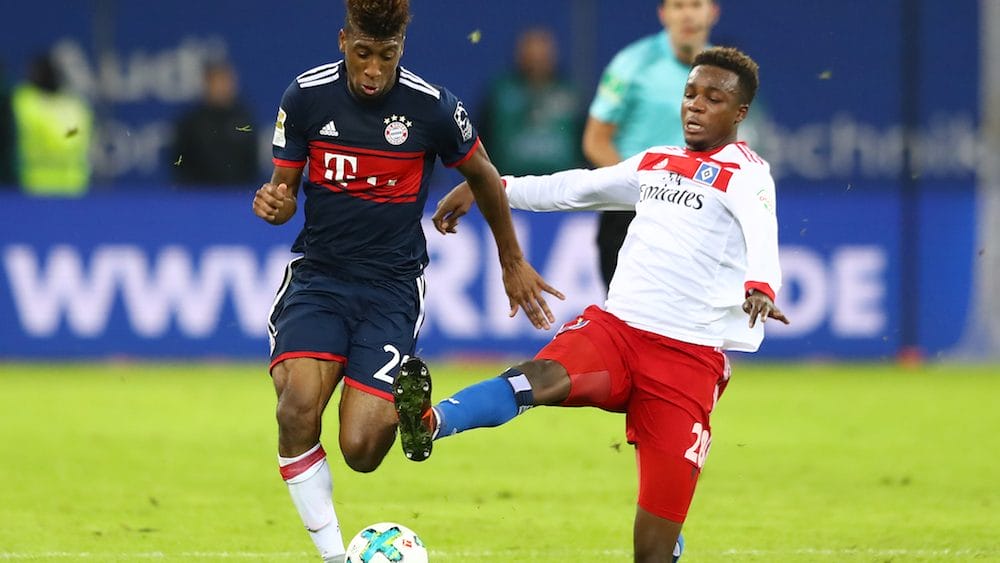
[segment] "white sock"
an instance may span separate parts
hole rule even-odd
[[[312,448],[299,456],[288,458],[278,456],[281,475],[286,482],[293,502],[311,538],[324,559],[344,554],[345,549],[332,499],[332,478],[327,462],[325,452],[319,443]]]

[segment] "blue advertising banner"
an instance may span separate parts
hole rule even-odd
[[[92,198],[69,202],[32,202],[5,196],[9,219],[0,224],[2,357],[75,355],[250,356],[264,353],[263,318],[295,228],[270,229],[246,218],[250,186],[238,195],[176,196],[172,177],[183,158],[172,149],[174,120],[201,98],[203,64],[224,56],[240,75],[240,94],[256,120],[242,131],[258,140],[261,182],[270,174],[270,142],[278,99],[296,73],[339,58],[337,35],[344,18],[342,2],[282,4],[262,0],[149,3],[84,0],[57,3],[15,2],[4,9],[8,21],[46,24],[10,26],[0,38],[0,91],[24,80],[30,58],[49,49],[71,88],[92,103],[97,119]],[[761,357],[883,357],[915,345],[934,355],[954,345],[966,328],[974,266],[981,248],[975,248],[975,173],[985,155],[980,140],[982,6],[980,0],[911,0],[819,2],[772,0],[765,2],[720,2],[721,14],[710,41],[743,48],[761,64],[761,88],[752,108],[753,126],[740,130],[770,164],[778,185],[786,287],[782,303],[796,324],[772,329]],[[510,0],[469,6],[443,2],[414,3],[403,64],[432,82],[445,85],[463,99],[475,118],[490,82],[511,68],[518,33],[534,25],[551,29],[560,45],[560,69],[578,85],[583,100],[591,98],[602,69],[621,47],[660,30],[655,3],[608,0]],[[480,221],[471,217],[463,234],[445,240],[431,235],[431,309],[421,343],[426,353],[528,354],[549,336],[534,333],[522,319],[510,321],[492,260],[492,245]],[[534,262],[571,298],[557,310],[566,317],[603,297],[593,271],[592,216],[518,216]],[[437,170],[431,185],[436,193],[454,182],[455,171]]]
[[[262,359],[267,355],[265,320],[299,224],[271,227],[251,215],[248,195],[174,195],[162,192],[149,196],[96,196],[78,200],[37,200],[7,195],[0,198],[7,217],[0,225],[0,358],[183,357]],[[759,356],[771,358],[876,358],[894,355],[899,345],[899,201],[889,193],[851,194],[847,190],[841,198],[792,194],[778,200],[785,287],[778,302],[794,323],[789,327],[772,324]],[[473,213],[463,220],[458,235],[438,236],[425,218],[430,255],[426,319],[419,342],[421,355],[530,357],[554,333],[534,330],[524,318],[509,319],[494,243],[480,215]],[[568,296],[566,301],[549,300],[560,322],[569,320],[587,305],[603,301],[603,288],[596,272],[595,218],[591,213],[537,214],[516,212],[514,221],[529,258],[545,278]],[[959,338],[969,297],[968,278],[957,272],[970,271],[973,202],[952,198],[947,206],[938,201],[925,201],[928,221],[937,234],[925,250],[940,268],[924,271],[934,295],[926,321],[936,328],[922,335],[921,345],[932,354],[945,349]]]

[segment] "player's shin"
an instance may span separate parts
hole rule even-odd
[[[324,450],[319,443],[303,454],[289,458],[278,456],[280,472],[287,485],[293,502],[311,538],[325,561],[342,561],[345,549],[332,499],[332,479]]]
[[[436,414],[438,428],[434,438],[449,436],[472,428],[500,426],[535,405],[530,383],[524,373],[512,367],[499,376],[473,385],[438,403],[434,408]]]

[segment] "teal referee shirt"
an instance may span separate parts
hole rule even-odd
[[[669,41],[668,32],[663,32],[637,40],[619,52],[604,71],[589,113],[594,118],[617,125],[614,145],[624,160],[652,146],[663,145],[684,146],[684,141],[680,113],[684,90],[690,67],[677,60]]]

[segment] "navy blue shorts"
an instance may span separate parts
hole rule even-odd
[[[392,401],[391,385],[401,362],[414,353],[417,335],[424,316],[424,279],[348,281],[333,277],[311,266],[300,257],[289,263],[268,320],[268,328],[271,350],[271,368],[287,359],[304,357],[344,363],[346,374],[345,384]]]

